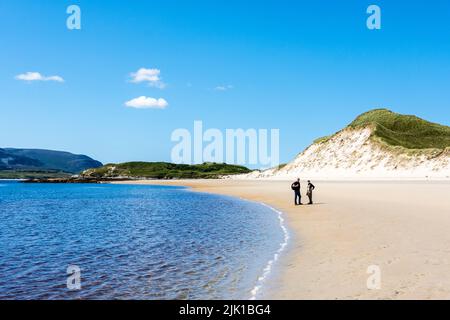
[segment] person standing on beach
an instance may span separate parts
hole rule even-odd
[[[308,180],[307,191],[307,195],[309,199],[309,205],[312,205],[313,204],[312,195],[313,191],[315,188],[315,186],[310,182],[312,181]]]
[[[301,200],[301,196],[300,187],[301,189],[300,183],[300,179],[298,178],[293,184],[292,182],[291,188],[294,192],[295,198],[295,205],[302,205]]]

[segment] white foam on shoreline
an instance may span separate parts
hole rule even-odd
[[[251,291],[251,296],[250,300],[255,300],[258,294],[261,290],[273,267],[273,266],[278,260],[281,254],[287,246],[289,239],[289,233],[287,228],[285,224],[285,220],[283,216],[283,212],[280,211],[264,203],[259,203],[262,205],[270,209],[276,213],[280,222],[280,226],[283,232],[284,236],[283,241],[280,245],[280,247],[274,255],[272,259],[268,261],[267,265],[263,270],[262,275],[258,277],[257,283]]]
[[[239,199],[243,201],[252,203],[256,203],[263,206],[268,208],[277,214],[278,219],[283,233],[283,240],[280,244],[279,248],[274,255],[272,259],[269,260],[261,275],[257,278],[257,283],[251,291],[251,296],[248,300],[255,300],[260,292],[264,284],[271,272],[274,265],[279,259],[282,253],[286,248],[288,244],[290,236],[288,229],[286,225],[283,212],[276,209],[270,206],[265,203],[250,200],[243,197],[235,196],[211,192],[199,191],[194,188],[181,185],[177,187],[183,187],[187,192],[197,192],[222,196]]]

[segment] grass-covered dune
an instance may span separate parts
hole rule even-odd
[[[411,115],[404,115],[398,114],[386,109],[376,109],[362,114],[355,119],[349,126],[351,128],[357,128],[370,126],[374,126],[373,137],[378,138],[385,143],[392,146],[398,146],[410,149],[444,149],[450,146],[450,127],[430,122]]]
[[[89,178],[104,179],[124,177],[135,178],[160,179],[211,179],[220,177],[226,175],[249,173],[251,170],[243,166],[214,163],[206,163],[194,165],[177,164],[162,162],[130,162],[118,164],[108,164],[99,168],[86,170],[80,175],[84,178]]]

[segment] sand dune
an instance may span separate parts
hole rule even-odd
[[[274,180],[287,179],[293,179],[297,177],[307,177],[317,179],[333,180],[342,179],[450,179],[450,149],[440,150],[432,150],[428,149],[407,151],[402,148],[391,147],[377,142],[371,137],[373,128],[361,128],[357,129],[347,128],[325,141],[314,143],[284,167],[279,169],[271,169],[260,172],[256,171],[246,175],[231,176],[230,179],[270,179]]]

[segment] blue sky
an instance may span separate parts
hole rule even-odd
[[[166,1],[122,1],[2,0],[0,4],[0,147],[46,148],[87,154],[103,162],[120,162],[133,160],[170,161],[170,152],[174,144],[170,139],[171,132],[178,128],[192,129],[194,120],[202,120],[205,128],[231,128],[280,129],[280,154],[282,163],[288,161],[317,138],[339,130],[359,114],[372,108],[385,107],[401,113],[415,114],[429,120],[450,125],[450,1],[364,1],[360,0],[330,1]],[[130,81],[130,74],[141,68],[158,69],[165,88]],[[140,96],[163,98],[169,105],[164,109],[144,109],[126,108],[125,102]],[[368,30],[366,26],[366,9],[371,4],[377,4],[382,9],[382,30]],[[66,8],[73,3],[82,9],[82,30],[68,30],[66,26]],[[60,76],[64,81],[22,81],[14,78],[27,72],[39,72],[43,77]],[[214,89],[223,85],[227,90]]]

